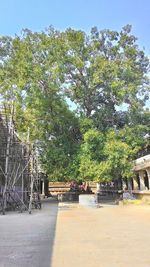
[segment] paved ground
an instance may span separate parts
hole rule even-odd
[[[53,255],[51,263],[51,267],[130,267],[150,267],[150,207],[132,206],[104,206],[101,208],[82,208],[75,205],[61,205],[59,208],[54,246]]]
[[[86,208],[80,207],[76,204],[60,204],[58,209],[57,204],[49,200],[44,202],[42,211],[34,211],[32,215],[25,213],[21,214],[13,213],[8,213],[4,216],[0,215],[0,267],[89,267],[150,267],[150,207],[142,206],[110,206],[105,205],[100,208]]]
[[[55,234],[56,220],[57,218],[58,204],[48,200],[43,203],[43,208],[39,211],[34,210],[32,214],[30,215],[27,213],[20,214],[12,212],[8,213],[7,212],[5,216],[0,214],[0,267],[49,267],[51,259],[53,248],[53,243]]]

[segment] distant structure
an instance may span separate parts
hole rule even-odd
[[[133,178],[129,180],[127,180],[125,186],[127,189],[132,191],[132,192],[137,198],[145,200],[150,200],[150,154],[142,157],[138,158],[134,161],[133,174]]]
[[[135,160],[135,164],[134,169],[133,169],[136,174],[136,178],[134,180],[134,190],[142,190],[140,191],[150,190],[150,155],[146,155],[146,156],[141,157]]]

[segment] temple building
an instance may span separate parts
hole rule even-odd
[[[133,170],[135,174],[135,176],[133,179],[133,181],[129,181],[131,188],[135,194],[138,198],[145,198],[145,197],[150,199],[150,154],[139,158],[135,160],[135,164]]]

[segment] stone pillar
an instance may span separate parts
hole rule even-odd
[[[97,183],[96,186],[96,193],[99,193],[100,191],[100,183]]]
[[[127,187],[126,181],[123,180],[122,184],[122,188],[124,191]]]
[[[45,195],[45,185],[43,180],[42,183],[42,195]]]
[[[146,190],[145,184],[144,181],[144,171],[142,170],[140,171],[139,171],[140,185],[140,189],[141,191]]]
[[[129,179],[127,180],[128,186],[128,190],[132,190],[132,184],[131,179]]]
[[[146,170],[148,178],[149,184],[149,191],[150,189],[150,168],[147,168]]]
[[[135,176],[133,179],[133,190],[139,190],[138,181],[137,183],[137,178]]]

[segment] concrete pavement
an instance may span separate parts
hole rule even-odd
[[[65,267],[134,267],[150,267],[150,206],[128,206],[104,205],[100,208],[87,208],[81,207],[77,204],[60,204],[58,209],[58,203],[49,200],[44,202],[42,210],[38,211],[34,210],[32,216],[27,213],[19,214],[12,212],[8,213],[4,216],[0,215],[0,267]]]
[[[34,210],[30,216],[27,212],[25,213],[19,214],[16,212],[7,212],[6,215],[0,215],[0,267],[49,267],[50,265],[53,249],[53,245],[55,234],[56,221],[57,219],[58,204],[52,200],[47,200],[42,203],[43,206],[41,210]]]

